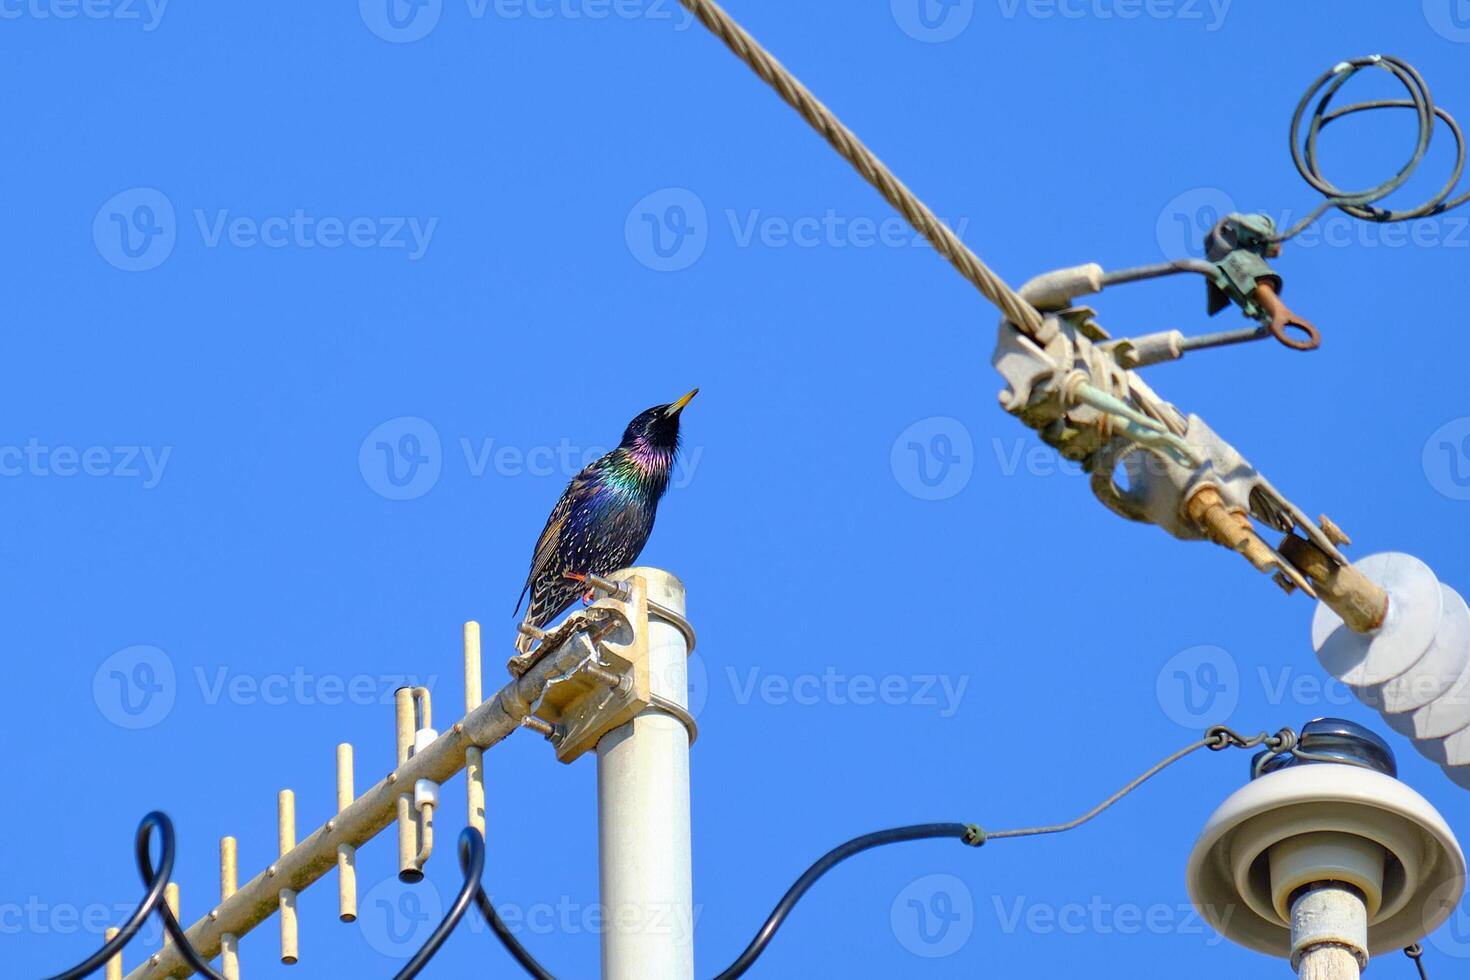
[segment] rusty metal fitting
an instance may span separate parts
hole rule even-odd
[[[1246,511],[1228,506],[1219,490],[1213,485],[1206,484],[1199,487],[1185,504],[1185,514],[1209,540],[1243,555],[1258,571],[1276,575],[1278,582],[1298,588],[1311,596],[1316,597],[1315,590],[1303,575],[1269,547],[1255,532]]]
[[[1317,329],[1309,322],[1293,313],[1281,299],[1274,285],[1267,281],[1259,280],[1251,298],[1261,307],[1270,318],[1268,325],[1272,334],[1280,343],[1295,350],[1308,351],[1318,349],[1321,344],[1321,336]]]

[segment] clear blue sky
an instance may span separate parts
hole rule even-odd
[[[372,3],[231,5],[1,0],[4,328],[0,336],[0,576],[10,688],[0,950],[8,975],[35,976],[78,960],[139,893],[129,849],[137,818],[158,807],[177,820],[186,919],[214,901],[218,836],[238,835],[243,878],[273,856],[275,792],[295,788],[303,833],[331,815],[334,744],[356,743],[360,787],[392,767],[391,689],[407,675],[433,686],[440,720],[457,716],[461,621],[484,622],[488,687],[499,679],[534,535],[583,454],[610,446],[635,412],[702,386],[685,418],[686,460],[644,557],[687,581],[704,682],[692,788],[700,975],[727,964],[799,871],[840,839],[892,824],[943,819],[1012,827],[1074,816],[1214,720],[1271,729],[1329,712],[1384,726],[1322,681],[1307,635],[1312,610],[1225,552],[1115,520],[995,402],[994,312],[789,110],[670,0],[433,0],[414,18]],[[1303,4],[1005,0],[941,4],[731,1],[730,8],[1011,282],[1075,262],[1134,265],[1192,249],[1199,219],[1230,206],[1298,217],[1317,200],[1290,167],[1284,130],[1304,86],[1340,59],[1382,51],[1409,58],[1445,106],[1470,123],[1470,13],[1463,2]],[[1401,548],[1467,589],[1468,457],[1438,451],[1470,435],[1463,355],[1470,211],[1410,233],[1332,219],[1282,258],[1288,300],[1327,336],[1311,356],[1266,344],[1193,356],[1149,372],[1161,394],[1206,417],[1311,514],[1326,511],[1356,537],[1356,554]],[[1087,829],[1049,840],[894,846],[844,865],[800,906],[753,976],[1021,976],[1286,977],[1287,967],[1223,943],[1187,911],[1183,864],[1209,812],[1246,778],[1245,753],[1193,758]],[[597,967],[594,763],[560,767],[542,741],[522,732],[489,756],[490,886],[524,920],[521,936],[560,976],[591,977]],[[337,924],[331,883],[303,895],[300,975],[391,976],[407,952],[414,907],[396,891],[391,838],[362,851],[363,924]],[[1099,298],[1100,321],[1116,333],[1211,329],[1198,280],[1121,289]],[[1411,119],[1354,122],[1324,140],[1326,167],[1344,185],[1377,182],[1409,154]],[[479,924],[455,935],[428,976],[514,976],[513,965]],[[1470,798],[1394,735],[1404,774],[1465,833]],[[280,976],[273,925],[242,942],[247,976]],[[1429,948],[1436,977],[1456,973],[1470,933],[1445,930]],[[1179,688],[1180,657],[1224,671],[1210,693]],[[1414,191],[1437,188],[1452,159],[1442,131]],[[431,888],[451,895],[458,873],[443,856],[431,864]],[[463,783],[447,788],[442,829],[458,830]]]

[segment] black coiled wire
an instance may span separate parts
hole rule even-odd
[[[191,969],[210,980],[224,980],[193,947],[164,899],[165,886],[171,880],[176,851],[175,829],[166,814],[154,810],[141,820],[135,839],[135,858],[146,889],[144,897],[117,934],[80,964],[45,980],[80,980],[101,969],[135,937],[149,914],[158,912],[168,934]],[[976,847],[984,843],[984,835],[972,826],[958,823],[933,823],[895,828],[861,836],[837,846],[812,865],[787,891],[745,950],[715,980],[734,980],[746,972],[768,945],[797,902],[827,872],[852,855],[883,845],[921,839],[956,838]],[[459,836],[459,860],[465,881],[452,905],[424,944],[395,976],[394,980],[411,980],[418,975],[461,922],[471,903],[479,910],[500,942],[528,974],[538,980],[556,980],[509,931],[482,885],[486,851],[482,834],[468,827]],[[160,856],[156,868],[151,861],[150,844],[154,829],[160,834]]]
[[[115,936],[78,965],[53,976],[46,980],[80,980],[101,969],[134,938],[149,915],[156,911],[161,917],[168,935],[192,970],[209,980],[226,980],[214,970],[192,945],[164,899],[164,891],[172,876],[176,852],[176,840],[173,824],[166,814],[153,810],[140,822],[135,839],[135,859],[146,890],[143,899]],[[482,835],[475,828],[466,828],[459,836],[459,860],[464,873],[464,883],[449,910],[420,949],[395,976],[395,980],[411,980],[419,974],[459,924],[472,903],[486,913],[497,933],[508,946],[515,941],[493,910],[481,884],[485,860],[485,847]],[[156,867],[152,864],[150,843],[153,830],[159,831],[160,857]]]
[[[135,836],[135,860],[146,889],[144,898],[115,936],[80,964],[47,980],[79,980],[101,968],[133,939],[150,914],[156,910],[161,917],[168,935],[178,946],[181,954],[192,969],[211,980],[225,980],[222,976],[211,969],[187,940],[176,918],[164,900],[165,889],[172,876],[176,853],[174,828],[168,816],[158,810],[147,814],[140,823]],[[152,865],[150,842],[155,828],[160,834],[160,859],[156,868]]]
[[[1470,191],[1451,199],[1463,176],[1466,160],[1466,146],[1463,132],[1454,117],[1434,103],[1428,85],[1418,71],[1397,56],[1375,55],[1343,62],[1323,74],[1310,87],[1297,106],[1290,127],[1291,152],[1296,169],[1309,184],[1327,199],[1290,229],[1278,235],[1276,241],[1285,241],[1303,230],[1333,206],[1358,219],[1380,223],[1397,222],[1439,214],[1470,201]],[[1321,131],[1331,123],[1357,112],[1389,108],[1413,109],[1417,118],[1417,138],[1412,156],[1392,179],[1360,191],[1344,191],[1324,177],[1318,160],[1317,143]],[[1421,164],[1433,137],[1436,119],[1444,121],[1456,141],[1456,163],[1449,179],[1436,195],[1414,208],[1400,211],[1372,206],[1402,186]],[[1346,82],[1365,67],[1389,71],[1406,89],[1409,99],[1362,101],[1329,111],[1332,100]],[[1309,107],[1321,92],[1303,140],[1300,127]]]
[[[1262,744],[1274,751],[1289,751],[1296,743],[1296,733],[1286,728],[1273,737],[1264,732],[1248,739],[1222,726],[1215,726],[1199,741],[1168,756],[1081,817],[1063,824],[988,832],[973,824],[931,823],[892,828],[856,837],[830,850],[809,867],[785,893],[746,948],[714,980],[736,980],[748,970],[767,947],[796,904],[826,873],[849,857],[880,846],[916,840],[952,838],[977,849],[992,839],[1035,836],[1067,831],[1093,819],[1163,769],[1199,749],[1251,748]],[[141,821],[135,838],[135,856],[146,890],[144,898],[115,936],[80,964],[47,980],[79,980],[101,968],[135,937],[149,914],[157,910],[185,962],[197,973],[212,980],[223,980],[191,944],[163,897],[175,860],[175,834],[168,816],[154,810]],[[484,889],[485,844],[480,832],[467,827],[459,837],[459,859],[464,879],[458,895],[430,937],[395,976],[395,980],[413,980],[461,922],[473,903],[518,964],[536,980],[555,980],[554,976],[531,955],[503,922]],[[1417,943],[1403,950],[1416,966],[1421,977],[1428,978]],[[160,833],[160,858],[156,868],[150,861],[150,839],[155,828]]]

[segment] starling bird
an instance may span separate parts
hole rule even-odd
[[[636,416],[627,426],[619,446],[579,472],[568,485],[538,539],[528,577],[516,608],[517,612],[528,591],[531,597],[524,623],[541,629],[572,604],[584,589],[575,576],[605,575],[632,564],[638,558],[653,529],[658,502],[666,491],[679,444],[679,414],[700,390],[696,388],[672,403],[651,408]]]

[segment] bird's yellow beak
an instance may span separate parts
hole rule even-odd
[[[699,388],[695,388],[674,402],[669,405],[665,412],[666,416],[675,416],[679,414],[699,392]]]

